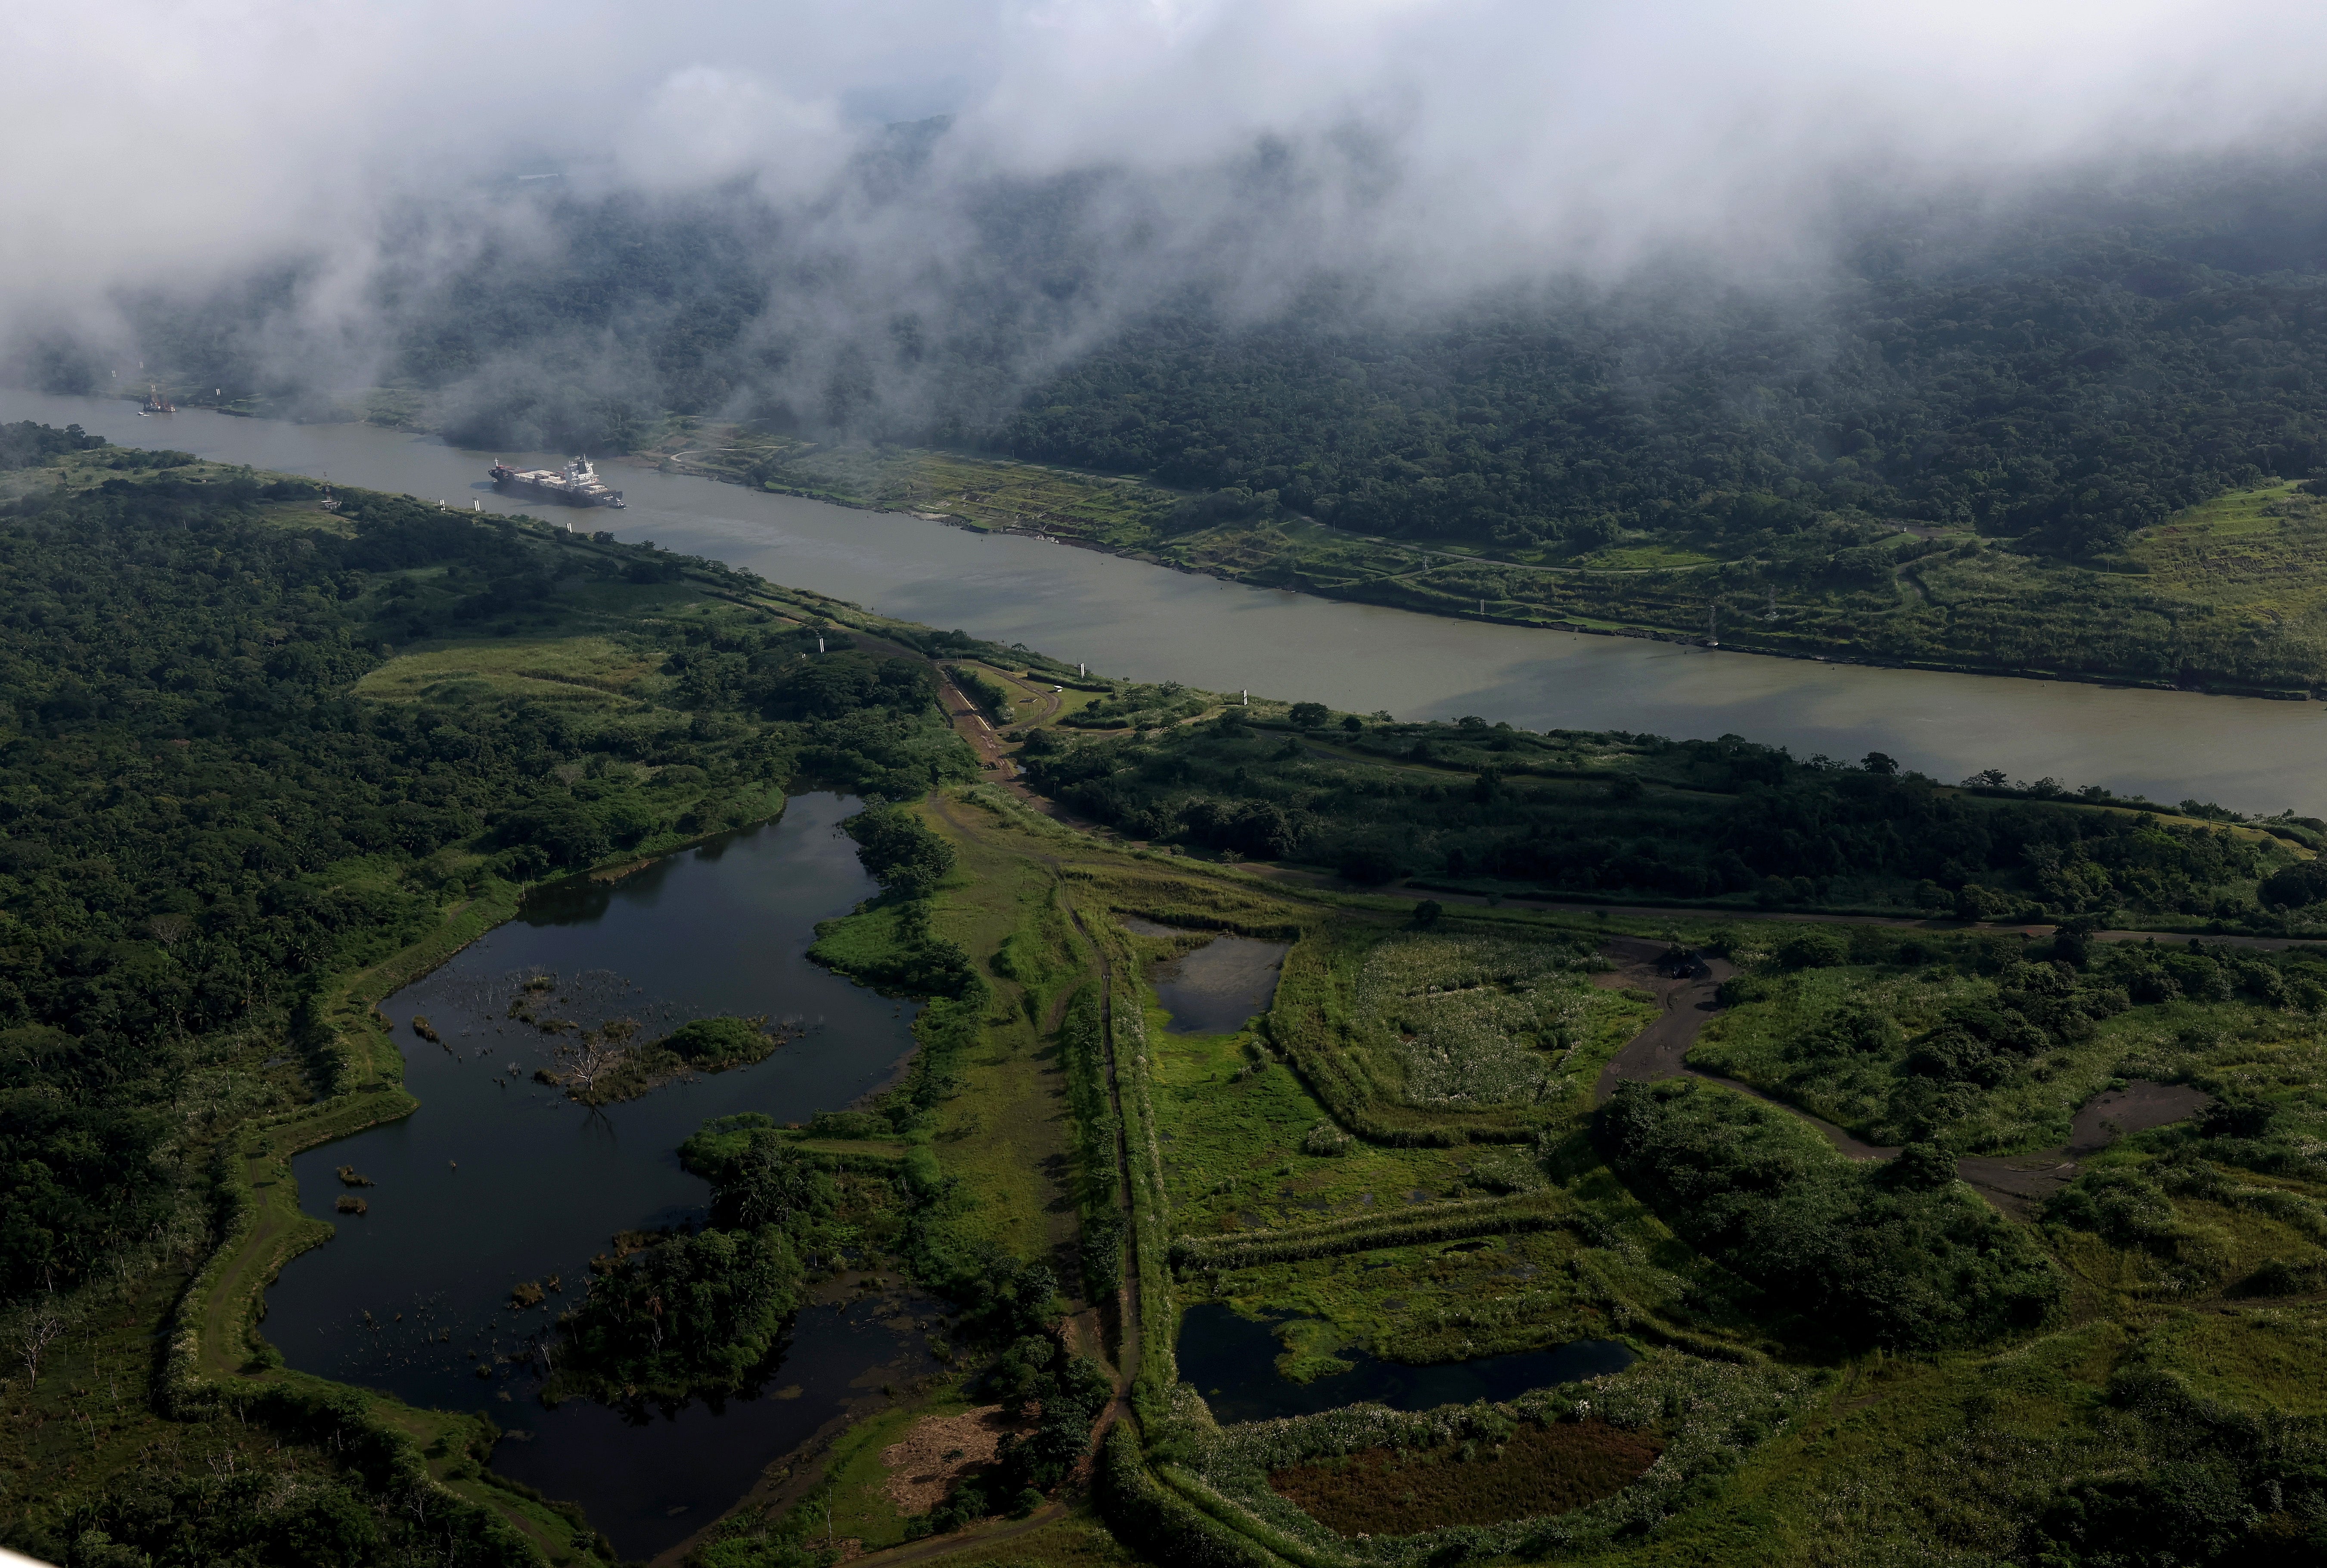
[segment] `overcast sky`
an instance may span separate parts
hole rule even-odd
[[[84,309],[120,280],[205,282],[293,252],[323,257],[350,299],[360,292],[378,216],[396,200],[457,194],[482,179],[564,168],[586,180],[668,191],[745,178],[779,202],[811,200],[879,122],[952,114],[939,169],[951,181],[1104,164],[1132,171],[1192,210],[1234,197],[1215,173],[1273,140],[1293,173],[1280,221],[1322,260],[1383,258],[1466,279],[1625,265],[1669,243],[1776,257],[1816,237],[1838,181],[2011,182],[2062,163],[2310,142],[2327,72],[2327,7],[2275,0],[1762,4],[1523,0],[851,0],[846,4],[506,0],[108,0],[101,5],[13,5],[0,22],[0,296],[16,313]]]

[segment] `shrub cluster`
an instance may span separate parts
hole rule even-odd
[[[952,869],[957,859],[951,845],[921,820],[908,807],[894,804],[872,806],[846,820],[842,828],[859,845],[859,857],[865,869],[884,890],[907,900],[925,899]]]
[[[709,1121],[679,1147],[681,1164],[713,1185],[709,1228],[665,1235],[637,1251],[597,1260],[584,1303],[561,1318],[566,1381],[593,1391],[631,1397],[733,1393],[745,1388],[776,1347],[784,1323],[798,1307],[809,1269],[828,1265],[840,1236],[827,1225],[841,1206],[838,1187],[762,1114],[745,1113]],[[874,1194],[874,1184],[859,1182],[855,1192],[860,1205]]]
[[[1100,1001],[1096,991],[1087,986],[1073,994],[1064,1016],[1061,1036],[1061,1062],[1065,1069],[1075,1141],[1075,1196],[1080,1221],[1084,1299],[1097,1303],[1112,1298],[1121,1284],[1124,1201],[1117,1156],[1118,1126],[1108,1088]]]
[[[1687,1078],[1622,1086],[1597,1115],[1594,1136],[1612,1168],[1687,1240],[1746,1283],[1804,1339],[1915,1350],[1979,1342],[2044,1321],[2063,1298],[2064,1282],[2031,1239],[1955,1183],[1949,1162],[1907,1162],[1870,1169],[1847,1161],[1789,1115],[1732,1092]]]
[[[1000,1512],[1023,1513],[1037,1506],[1088,1455],[1093,1425],[1113,1395],[1113,1383],[1103,1367],[1091,1358],[1069,1354],[1061,1342],[1045,1335],[1023,1337],[1003,1354],[988,1377],[988,1388],[1021,1416],[1039,1406],[1036,1429],[1027,1436],[1005,1435],[992,1465],[958,1483],[944,1500],[928,1513],[908,1523],[909,1536],[941,1534]]]

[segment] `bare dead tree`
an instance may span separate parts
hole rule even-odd
[[[51,1302],[44,1301],[25,1312],[17,1324],[15,1336],[28,1376],[28,1391],[36,1387],[41,1363],[50,1345],[62,1334],[65,1323]]]
[[[598,1083],[623,1061],[628,1051],[610,1044],[602,1033],[593,1032],[559,1046],[556,1056],[563,1070],[562,1081],[575,1098],[593,1104]]]

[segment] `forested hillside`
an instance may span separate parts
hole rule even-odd
[[[1154,477],[1202,493],[1208,518],[1295,512],[1371,534],[1587,551],[1628,531],[1683,532],[1745,550],[1836,514],[1972,525],[2077,556],[2106,551],[2171,511],[2267,474],[2301,479],[2327,459],[2322,206],[2310,167],[2201,168],[2135,186],[2057,185],[1980,212],[1861,210],[1846,220],[1836,259],[1750,285],[1706,269],[1642,275],[1615,286],[1519,285],[1423,309],[1390,279],[1317,275],[1267,308],[1200,271],[1164,286],[1123,260],[1107,182],[1067,180],[988,189],[969,203],[975,241],[945,275],[908,280],[830,267],[810,233],[737,195],[657,203],[629,197],[547,199],[546,246],[483,238],[449,274],[390,262],[376,284],[395,346],[381,415],[444,426],[472,443],[617,450],[651,441],[668,415],[757,419],[780,431],[976,448]],[[266,368],[250,331],[280,301],[257,288],[197,306],[148,304],[140,329],[150,350],[190,383],[288,400],[322,394]],[[869,210],[905,217],[930,196],[914,181],[938,125],[903,127],[858,171]],[[61,388],[104,380],[87,355],[52,348],[33,369]],[[455,218],[413,213],[411,249],[453,239]]]
[[[1002,440],[1023,456],[1146,473],[1210,492],[1213,514],[1296,512],[1369,534],[1591,549],[1631,528],[1751,542],[1799,532],[1830,511],[1977,526],[2078,555],[2106,550],[2173,510],[2269,474],[2303,478],[2327,454],[2327,289],[2310,269],[2250,275],[2188,262],[2161,238],[2083,234],[2063,257],[2023,254],[1931,276],[1906,271],[1852,277],[1815,300],[1710,303],[1679,294],[1556,307],[1496,301],[1422,325],[1371,324],[1341,289],[1321,288],[1288,317],[1253,327],[1203,308],[1154,314],[1055,378],[1009,420]]]
[[[1023,750],[1030,780],[1073,811],[1135,837],[1213,854],[1329,868],[1361,884],[1414,876],[1487,891],[1513,885],[1642,899],[1731,900],[1748,906],[1858,908],[1990,918],[2273,921],[2272,908],[2312,903],[2309,848],[2327,840],[2312,820],[2273,819],[2274,833],[2226,823],[2229,814],[2193,802],[2164,811],[2092,789],[2075,796],[2051,779],[2013,788],[1996,772],[1951,786],[1904,772],[1880,752],[1855,763],[1793,757],[1734,736],[1710,742],[1576,732],[1527,733],[1471,718],[1451,724],[1386,723],[1349,716],[1334,723],[1321,705],[1300,705],[1256,724],[1233,705],[1201,724],[1141,718],[1135,733],[1079,741],[1038,730]]]

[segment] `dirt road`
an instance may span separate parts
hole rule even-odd
[[[1646,990],[1661,1003],[1660,1015],[1612,1058],[1597,1081],[1595,1098],[1603,1103],[1623,1081],[1647,1082],[1678,1076],[1703,1078],[1777,1106],[1815,1129],[1836,1150],[1853,1160],[1890,1160],[1900,1149],[1871,1144],[1792,1104],[1749,1085],[1689,1068],[1685,1059],[1706,1022],[1718,1011],[1717,987],[1735,971],[1725,960],[1689,954],[1676,962],[1668,944],[1621,937],[1603,944],[1598,952],[1620,966],[1615,971],[1595,977],[1600,985]],[[2083,1160],[2124,1135],[2188,1118],[2211,1103],[2210,1097],[2192,1087],[2136,1080],[2097,1097],[2078,1111],[2068,1144],[2020,1156],[1967,1156],[1957,1161],[1958,1174],[2001,1210],[2023,1219],[2033,1218],[2042,1201],[2075,1178]]]

